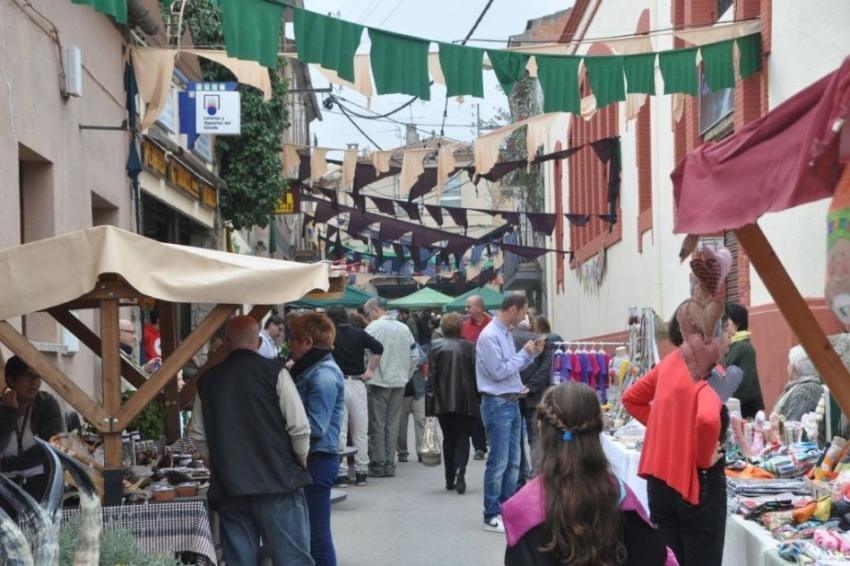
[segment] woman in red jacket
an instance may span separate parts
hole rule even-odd
[[[728,415],[717,394],[704,379],[694,383],[678,348],[628,389],[622,397],[623,404],[632,416],[647,427],[639,468],[639,475],[647,480],[647,492],[650,515],[666,543],[674,552],[682,566],[721,565],[725,532],[726,500],[725,462],[719,440],[723,437],[728,426]],[[670,338],[677,346],[683,342],[675,314],[670,323]]]

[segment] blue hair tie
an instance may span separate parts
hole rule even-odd
[[[564,431],[566,432],[563,432],[563,437],[562,437],[564,441],[568,441],[572,440],[572,433],[568,431]]]

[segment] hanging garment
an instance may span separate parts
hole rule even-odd
[[[344,190],[349,190],[353,184],[358,156],[358,151],[354,149],[344,151],[344,159],[343,164],[341,185]]]

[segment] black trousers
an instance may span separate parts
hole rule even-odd
[[[486,453],[488,449],[487,446],[486,432],[481,418],[473,418],[471,437],[474,450]]]
[[[437,416],[443,435],[443,458],[445,470],[446,484],[454,484],[456,476],[456,471],[465,472],[469,460],[470,444],[470,437],[475,419],[468,415],[450,412],[441,414]]]
[[[660,479],[650,477],[647,482],[647,494],[651,520],[658,526],[658,531],[665,543],[675,554],[680,566],[721,566],[725,535],[726,513],[726,481],[724,465],[719,465],[707,470],[698,470],[700,486],[699,502],[695,505],[683,499],[681,495]]]

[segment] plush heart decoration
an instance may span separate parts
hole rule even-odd
[[[726,368],[725,375],[715,367],[711,370],[711,374],[707,380],[709,385],[718,395],[723,404],[730,398],[741,384],[743,377],[742,371],[736,366],[730,366]]]
[[[732,257],[728,248],[723,247],[716,250],[711,245],[704,245],[702,252],[703,258],[707,260],[716,260],[720,268],[720,279],[721,281],[725,279],[732,267]]]
[[[719,359],[720,355],[719,341],[715,340],[707,343],[700,334],[693,334],[687,337],[680,349],[682,357],[688,368],[691,376],[691,380],[696,384],[706,378]]]
[[[702,332],[697,326],[696,321],[702,321],[703,311],[700,305],[696,299],[690,299],[681,305],[676,314],[682,336],[685,337],[696,332]]]
[[[709,296],[716,296],[721,278],[721,271],[719,263],[716,259],[694,259],[689,263],[694,274],[700,282],[703,289]]]
[[[717,298],[713,298],[704,305],[702,322],[705,337],[707,342],[710,342],[714,337],[715,330],[718,322],[721,318],[724,312],[725,306],[723,301]]]

